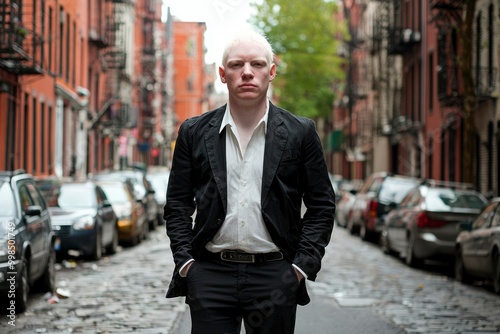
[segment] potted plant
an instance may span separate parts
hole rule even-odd
[[[23,40],[24,40],[28,33],[28,30],[24,27],[22,23],[20,21],[15,27],[14,32],[16,37],[16,41],[18,44],[22,44]]]

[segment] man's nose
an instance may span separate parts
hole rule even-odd
[[[252,68],[250,64],[246,63],[245,65],[244,63],[243,69],[242,76],[246,77],[253,76],[253,73]]]

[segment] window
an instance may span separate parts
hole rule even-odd
[[[48,147],[47,151],[48,161],[48,168],[49,174],[52,173],[53,145],[54,128],[53,123],[53,108],[49,104],[48,109],[48,131],[47,133],[49,134],[48,141]]]
[[[55,40],[59,40],[59,58],[57,62],[59,63],[58,70],[58,74],[61,78],[63,74],[63,69],[64,49],[64,12],[63,7],[60,7],[59,16],[59,30],[60,38]]]
[[[434,56],[432,51],[429,55],[429,68],[428,66],[429,73],[428,71],[429,79],[429,89],[428,93],[429,105],[429,110],[432,114],[433,108],[434,88],[434,62],[433,64]]]
[[[39,134],[40,132],[40,139],[41,147],[40,151],[41,155],[40,154],[41,166],[41,173],[45,173],[46,157],[46,143],[45,141],[47,134],[51,133],[46,129],[46,122],[45,103],[41,101],[40,108],[40,116],[41,124]]]
[[[30,182],[27,182],[29,183],[26,183],[26,187],[29,192],[34,204],[35,205],[40,206],[44,211],[46,208],[46,206],[42,196],[38,190],[37,189],[34,183]]]
[[[478,218],[474,221],[473,226],[473,230],[488,228],[489,224],[490,221],[493,214],[493,211],[497,205],[496,203],[488,205],[484,210],[483,210]]]
[[[71,31],[70,18],[69,14],[67,14],[66,19],[67,24],[66,25],[67,30],[65,48],[66,46],[65,54],[66,58],[65,60],[66,70],[65,72],[66,80],[69,84],[70,81],[70,77],[69,79],[70,73],[70,64],[71,44],[71,39],[70,41],[71,35]]]
[[[37,102],[36,97],[33,97],[32,102],[32,110],[33,120],[32,125],[33,123],[32,144],[31,150],[32,156],[32,169],[33,173],[36,173],[37,169],[37,142],[39,131],[38,132],[37,107]]]
[[[494,13],[493,4],[490,4],[489,8],[488,9],[488,82],[489,86],[493,86],[495,78],[494,77],[493,69],[494,49],[494,16],[493,18]]]
[[[433,161],[434,145],[434,141],[432,135],[429,139],[428,159],[428,178],[433,178]]]
[[[476,67],[475,72],[476,83],[478,82],[480,77],[481,55],[481,40],[482,36],[481,17],[481,12],[479,12],[476,19],[476,47],[475,54],[476,52],[475,58],[476,62],[475,67]]]
[[[491,226],[494,227],[500,227],[500,205],[497,205],[495,210],[494,217],[493,217]]]
[[[30,193],[25,184],[21,184],[19,187],[19,194],[21,202],[21,208],[24,212],[28,210],[26,209],[30,206],[34,205],[33,200],[30,195]]]
[[[29,131],[29,96],[26,92],[24,95],[24,120],[23,118],[24,126],[24,137],[23,142],[22,144],[25,149],[21,151],[23,151],[23,165],[26,170],[28,169],[28,156],[29,136],[31,131]]]
[[[186,47],[186,51],[188,56],[191,57],[195,57],[196,53],[196,45],[194,37],[190,37],[188,41]]]
[[[53,72],[52,62],[53,52],[54,31],[53,30],[53,8],[49,6],[48,25],[48,54],[48,70],[49,72]]]
[[[493,147],[494,141],[494,131],[493,122],[489,122],[488,127],[488,160],[487,171],[488,169],[487,178],[488,178],[487,183],[488,191],[494,190],[493,189],[493,172],[494,174],[493,168],[494,164],[495,164]]]

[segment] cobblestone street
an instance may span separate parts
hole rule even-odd
[[[437,271],[433,271],[434,267],[425,266],[422,270],[409,268],[397,258],[383,254],[377,245],[363,242],[357,237],[352,236],[344,229],[336,227],[333,234],[333,239],[326,256],[317,282],[309,285],[314,294],[334,298],[341,307],[362,306],[371,306],[374,311],[404,329],[405,333],[500,333],[500,297],[483,287],[463,285]]]
[[[319,297],[331,300],[339,311],[351,314],[369,312],[408,333],[500,333],[500,297],[491,292],[488,287],[461,285],[432,266],[419,270],[408,268],[399,259],[383,254],[376,245],[364,242],[340,228],[336,228],[321,271],[316,282],[307,282],[313,302],[305,308],[311,311],[303,314],[315,315]],[[135,247],[122,249],[119,253],[96,262],[77,262],[76,268],[63,268],[58,271],[57,280],[60,287],[70,292],[70,297],[53,304],[48,303],[41,294],[32,294],[28,311],[16,317],[15,328],[8,325],[5,315],[1,333],[175,333],[186,307],[183,299],[165,299],[164,295],[171,274],[173,263],[163,226],[151,234],[150,239]],[[331,322],[329,317],[321,317],[318,321]],[[299,314],[298,323],[302,321]]]
[[[96,262],[78,262],[76,268],[62,269],[57,272],[57,282],[72,294],[66,299],[60,299],[59,303],[51,304],[44,300],[42,295],[36,294],[31,296],[32,301],[24,314],[17,316],[15,328],[5,326],[7,321],[1,326],[8,331],[3,333],[170,333],[185,306],[184,301],[180,299],[165,299],[165,292],[173,266],[173,261],[163,226],[150,234],[150,239],[132,248],[124,248],[119,253]]]

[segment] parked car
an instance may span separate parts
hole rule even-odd
[[[380,242],[382,249],[385,253],[395,252],[405,259],[406,263],[411,266],[419,266],[425,259],[444,260],[448,262],[453,259],[455,250],[455,241],[459,231],[458,226],[461,221],[475,218],[479,213],[481,209],[487,202],[486,198],[480,193],[464,184],[425,180],[422,184],[410,191],[397,208],[388,213],[385,219]]]
[[[408,192],[419,184],[420,180],[416,178],[400,175],[394,175],[384,172],[379,172],[371,175],[365,182],[358,193],[356,194],[355,201],[352,207],[347,226],[351,234],[358,233],[363,240],[377,240],[383,226],[383,217],[398,205]]]
[[[146,177],[146,174],[142,171],[135,169],[123,170],[99,173],[94,176],[94,180],[99,181],[112,180],[126,182],[130,182],[132,183],[135,195],[142,203],[146,212],[150,230],[154,230],[158,224],[158,206],[155,199],[155,191]]]
[[[0,280],[1,302],[8,302],[9,307],[14,302],[15,312],[22,312],[26,309],[29,296],[30,288],[35,288],[44,292],[53,291],[55,287],[55,253],[54,246],[56,239],[52,227],[48,207],[44,198],[31,175],[27,174],[21,170],[13,172],[0,171]]]
[[[458,235],[456,240],[455,257],[455,278],[459,281],[465,283],[471,283],[474,278],[487,279],[491,279],[493,284],[493,290],[500,295],[500,197],[492,199],[482,210],[475,220],[462,223],[461,226],[462,230]]]
[[[97,181],[96,183],[101,187],[112,206],[118,220],[118,225],[119,241],[133,246],[141,242],[147,236],[149,228],[145,211],[141,201],[135,197],[132,186],[128,183],[124,183],[120,181]]]
[[[335,195],[335,199],[336,203],[340,200],[341,193],[340,191],[340,187],[344,180],[342,176],[342,175],[335,174],[329,173],[329,178],[331,183],[334,190]]]
[[[115,254],[118,244],[118,232],[117,217],[102,188],[94,182],[89,180],[84,181],[65,181],[61,183],[58,193],[57,202],[54,206],[49,207],[50,213],[52,217],[52,224],[56,234],[60,238],[60,243],[56,248],[58,255],[63,256],[69,251],[77,251],[80,255],[96,260],[101,259],[104,249],[107,254]]]
[[[164,208],[166,201],[166,196],[170,172],[168,169],[150,169],[146,175],[146,177],[155,191],[155,194],[154,194],[157,205],[158,219],[159,224],[164,224],[165,222],[163,218]]]
[[[340,186],[339,193],[340,191],[338,203],[336,203],[335,220],[338,226],[342,227],[346,227],[351,211],[353,205],[355,201],[355,196],[363,184],[362,180],[345,180]]]

